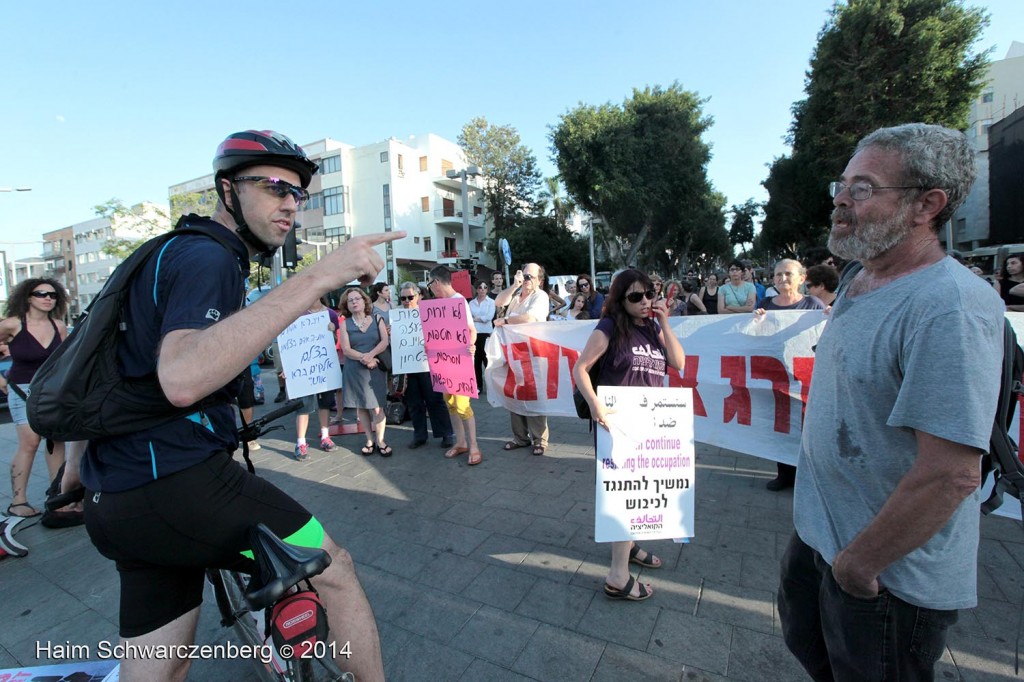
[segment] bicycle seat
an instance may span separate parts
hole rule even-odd
[[[249,529],[249,540],[257,566],[246,592],[246,600],[252,610],[261,610],[276,602],[291,588],[300,582],[319,574],[331,563],[331,558],[323,549],[300,547],[284,542],[265,525],[261,523]]]

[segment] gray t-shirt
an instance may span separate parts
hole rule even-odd
[[[993,289],[949,257],[937,263],[851,300],[844,295],[837,299],[816,349],[816,359],[805,418],[794,500],[794,521],[799,538],[818,551],[829,564],[877,514],[917,458],[915,430],[987,451],[1001,372],[1003,308]],[[897,597],[919,606],[941,610],[975,607],[980,490],[961,503],[949,522],[924,545],[888,566],[879,581]]]

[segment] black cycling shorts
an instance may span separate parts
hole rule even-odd
[[[320,547],[324,533],[315,518],[296,501],[265,480],[251,474],[221,450],[200,464],[120,494],[87,492],[85,500],[85,522],[90,538],[102,555],[115,561],[121,580],[120,611],[120,636],[133,638],[154,631],[201,605],[206,568],[223,568],[251,573],[254,562],[240,553],[249,549],[247,530],[258,522],[263,522],[280,537],[295,544]]]

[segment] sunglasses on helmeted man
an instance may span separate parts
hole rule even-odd
[[[631,303],[639,303],[644,297],[648,300],[653,300],[656,295],[655,291],[652,289],[645,292],[634,292],[628,293],[624,298]]]
[[[33,291],[30,295],[35,298],[41,298],[39,299],[48,298],[54,300],[58,300],[58,295],[56,292],[48,291]]]
[[[262,190],[271,194],[279,199],[283,199],[290,195],[293,197],[297,205],[301,206],[309,199],[309,195],[308,191],[279,178],[263,176],[239,176],[232,179],[234,182],[247,181],[255,183]]]

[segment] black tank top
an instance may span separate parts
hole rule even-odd
[[[716,293],[713,295],[708,292],[707,287],[705,287],[702,299],[707,310],[708,314],[718,314],[718,308],[717,287],[716,289]]]
[[[12,359],[12,364],[8,377],[9,382],[19,384],[26,384],[30,383],[35,373],[43,363],[56,349],[60,345],[61,340],[58,328],[52,318],[49,320],[54,330],[54,336],[48,347],[44,348],[36,338],[28,331],[25,318],[21,318],[21,331],[13,337],[9,344],[9,348]]]

